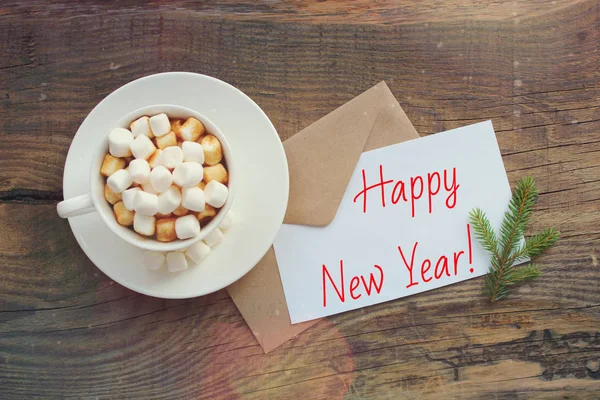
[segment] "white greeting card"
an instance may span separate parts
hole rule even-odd
[[[367,152],[361,155],[333,221],[326,228],[284,224],[273,243],[292,323],[297,323],[407,296],[483,275],[488,271],[490,257],[476,242],[468,217],[469,211],[476,207],[483,208],[495,229],[499,228],[511,194],[510,188],[491,120]]]

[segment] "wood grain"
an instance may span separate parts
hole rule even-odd
[[[600,99],[599,71],[600,9],[597,1],[465,2],[428,0],[417,2],[221,2],[123,2],[5,1],[0,6],[0,392],[0,399],[34,398],[187,399],[363,399],[562,398],[597,399],[600,392]],[[382,79],[386,81],[419,131],[424,135],[488,119],[493,121],[510,181],[532,174],[542,190],[531,230],[553,225],[563,233],[561,241],[540,260],[545,273],[538,281],[519,287],[509,299],[490,306],[481,296],[479,279],[329,318],[265,356],[225,291],[193,300],[162,300],[139,295],[109,280],[83,255],[66,222],[55,216],[55,203],[61,199],[62,171],[69,145],[84,117],[102,98],[125,83],[147,74],[177,70],[205,73],[230,82],[249,94],[270,116],[283,140]]]

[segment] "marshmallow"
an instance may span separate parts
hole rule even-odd
[[[214,165],[222,161],[222,149],[220,141],[216,137],[212,135],[206,135],[200,142],[203,147],[205,156],[205,163],[209,165]]]
[[[129,167],[129,172],[134,182],[141,184],[148,182],[149,177],[150,173],[150,167],[148,162],[144,159],[135,159],[130,162]]]
[[[151,129],[154,135],[154,136],[158,137],[162,136],[166,134],[171,130],[170,128],[171,124],[166,114],[162,113],[157,115],[150,117],[149,121]]]
[[[181,138],[181,136],[180,129],[183,123],[184,122],[180,119],[176,119],[171,121],[171,131],[176,132],[174,133],[178,136],[177,137]]]
[[[109,185],[105,185],[104,192],[104,196],[107,201],[112,205],[113,205],[118,202],[121,201],[122,196],[120,193],[116,193],[111,190],[108,186]]]
[[[144,192],[145,191],[140,191],[136,193],[134,200],[134,208],[136,212],[136,215],[139,214],[146,216],[154,216],[158,211],[158,199],[157,195]]]
[[[131,152],[136,159],[148,159],[152,156],[156,149],[154,144],[146,135],[140,135],[134,139],[130,144],[130,148]]]
[[[150,270],[155,271],[160,269],[165,262],[165,255],[160,252],[149,251],[145,251],[142,257],[144,265]]]
[[[130,187],[133,182],[130,172],[124,169],[121,169],[112,174],[107,180],[107,184],[111,190],[115,193],[120,193]]]
[[[204,241],[208,246],[213,247],[220,243],[223,240],[224,236],[222,232],[219,228],[216,228],[204,238]]]
[[[184,216],[188,213],[188,210],[180,204],[173,212],[173,214],[179,217]]]
[[[177,218],[175,226],[176,230],[177,237],[180,239],[184,239],[191,238],[197,236],[200,232],[200,226],[199,222],[193,214],[192,214]]]
[[[171,242],[177,239],[176,229],[175,226],[176,222],[176,218],[161,218],[156,221],[156,237],[158,241],[163,242]]]
[[[150,128],[149,121],[149,117],[144,116],[134,121],[130,124],[130,129],[134,137],[134,138],[140,135],[144,135],[151,139],[154,137],[154,136]]]
[[[126,209],[123,202],[121,201],[114,204],[113,210],[115,217],[118,223],[123,226],[132,226],[134,218],[134,213],[131,211]]]
[[[171,252],[167,254],[166,258],[167,262],[167,267],[169,272],[178,272],[187,269],[188,265],[184,253],[180,252]]]
[[[215,208],[208,204],[205,204],[205,208],[203,211],[196,213],[196,218],[202,223],[203,218],[208,218],[212,217],[216,215],[216,212]]]
[[[148,193],[158,195],[158,193],[153,187],[150,182],[148,182],[146,183],[141,185],[142,190]]]
[[[158,209],[159,213],[164,214],[169,214],[179,207],[182,200],[182,196],[179,190],[176,186],[171,186],[168,190],[158,195]]]
[[[163,165],[168,168],[173,169],[180,165],[183,161],[184,155],[183,157],[183,152],[180,147],[176,146],[172,146],[164,149],[159,156],[157,161],[159,165]]]
[[[142,190],[138,187],[134,187],[126,190],[122,193],[122,200],[124,204],[125,208],[126,208],[132,212],[135,208],[135,202],[134,204],[136,193]]]
[[[146,236],[150,236],[154,235],[155,231],[155,218],[152,216],[145,216],[141,214],[136,212],[133,219],[133,223],[134,231],[142,235]]]
[[[174,132],[172,131],[167,134],[162,136],[155,139],[156,143],[156,145],[159,149],[163,149],[172,146],[177,146],[177,138]]]
[[[180,165],[174,169],[173,174],[174,181],[178,186],[183,187],[189,187],[198,185],[198,183],[202,181],[203,177],[203,169],[202,165],[196,162],[185,162]]]
[[[150,173],[150,182],[153,188],[159,193],[167,191],[171,186],[173,182],[173,176],[167,168],[163,166],[156,166]]]
[[[231,211],[229,211],[225,216],[221,222],[219,226],[219,229],[223,230],[227,230],[232,226],[233,222],[233,215]]]
[[[205,132],[205,128],[203,124],[197,118],[189,117],[179,128],[179,134],[182,139],[186,141],[196,141]]]
[[[198,187],[191,187],[187,188],[182,188],[182,205],[189,210],[200,212],[204,210],[205,206],[205,201],[204,194],[203,190]]]
[[[209,253],[210,253],[211,249],[208,245],[201,241],[195,243],[187,249],[185,253],[193,262],[197,264],[204,260]]]
[[[109,148],[110,154],[115,157],[127,157],[131,155],[130,147],[129,147],[131,143],[134,139],[133,134],[129,130],[122,128],[114,128],[108,136]]]
[[[189,162],[196,162],[203,165],[205,159],[204,154],[203,146],[199,143],[190,141],[184,141],[181,146],[184,156],[184,161]]]
[[[204,176],[203,180],[207,183],[214,180],[220,183],[224,184],[228,182],[228,175],[227,171],[221,163],[215,164],[217,165],[208,166],[204,168]]]
[[[206,186],[204,190],[205,198],[205,202],[217,208],[222,207],[226,202],[228,195],[228,187],[216,181],[210,181]]]
[[[100,171],[103,176],[108,177],[117,171],[124,168],[126,164],[125,160],[121,158],[114,157],[110,154],[106,154],[103,161]]]
[[[148,162],[151,168],[153,168],[159,165],[160,165],[160,160],[159,158],[162,151],[161,149],[157,149],[150,157],[148,160]]]

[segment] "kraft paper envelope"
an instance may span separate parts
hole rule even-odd
[[[298,133],[283,143],[289,165],[290,183],[289,201],[284,223],[317,226],[327,226],[334,218],[346,188],[362,152],[420,137],[384,81],[381,82]],[[274,251],[272,247],[261,261],[245,276],[227,288],[229,293],[266,354],[316,323],[318,319],[292,325],[290,319]]]

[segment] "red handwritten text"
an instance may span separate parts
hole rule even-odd
[[[457,192],[460,185],[457,180],[457,172],[455,167],[450,170],[445,169],[440,172],[435,171],[422,176],[417,176],[411,177],[407,180],[402,180],[384,179],[383,165],[379,165],[378,177],[378,181],[370,185],[367,184],[367,173],[363,168],[362,173],[363,189],[355,195],[353,202],[356,203],[361,199],[363,213],[366,213],[368,208],[367,194],[372,190],[380,194],[381,207],[386,208],[386,199],[388,195],[386,192],[386,185],[390,185],[391,190],[390,202],[395,205],[402,201],[410,205],[411,215],[414,219],[416,212],[416,203],[426,194],[425,199],[427,199],[428,211],[431,215],[433,211],[434,196],[438,195],[443,188],[446,198],[444,203],[447,208],[451,209],[455,207],[457,202]]]
[[[374,273],[369,273],[368,281],[361,275],[352,277],[349,286],[350,297],[354,300],[358,299],[364,294],[359,292],[360,283],[362,283],[364,289],[364,293],[368,296],[376,292],[378,294],[381,292],[384,280],[384,270],[378,265],[373,265],[376,270],[375,274],[379,273],[379,280],[375,277]],[[322,265],[322,279],[323,301],[323,307],[327,307],[327,282],[329,282],[338,298],[343,304],[346,300],[346,297],[343,260],[340,260],[339,275],[339,280],[337,283],[330,273],[325,264]]]
[[[427,258],[423,258],[420,267],[420,279],[416,276],[415,265],[415,257],[419,242],[415,242],[410,255],[410,260],[409,262],[401,246],[398,246],[398,250],[409,276],[409,281],[406,287],[407,289],[413,286],[419,285],[420,282],[427,283],[433,280],[438,280],[444,277],[456,276],[458,272],[460,257],[465,254],[465,250],[454,251],[452,257],[442,255],[438,257],[432,273],[430,273],[433,264],[431,259]],[[470,225],[467,223],[467,234],[469,258],[469,264],[472,264]],[[452,260],[453,268],[450,272],[450,260]],[[470,273],[474,272],[473,268],[470,268]]]

